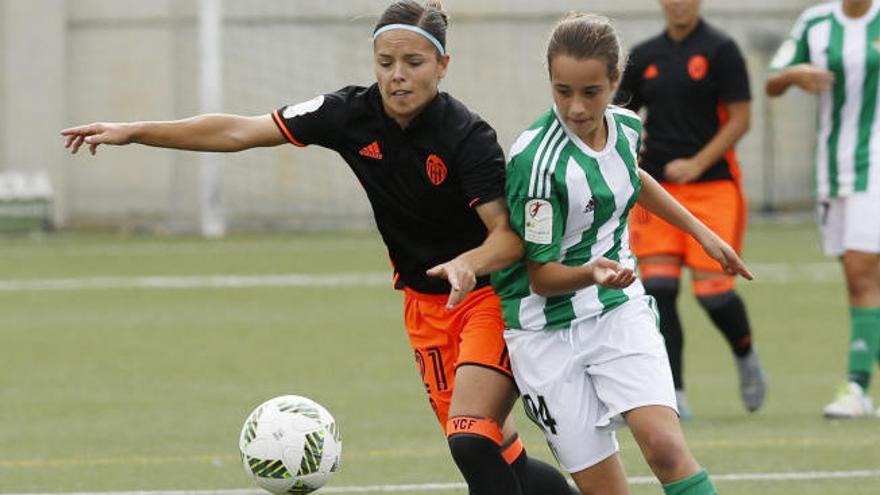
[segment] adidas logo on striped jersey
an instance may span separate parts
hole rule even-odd
[[[585,214],[593,212],[600,203],[599,199],[594,195],[590,198],[589,202],[586,205],[583,211],[584,215]]]

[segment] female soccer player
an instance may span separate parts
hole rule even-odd
[[[822,3],[803,12],[771,63],[771,74],[765,83],[768,96],[782,95],[792,84],[819,97],[819,112],[816,153],[817,216],[823,252],[841,260],[845,276],[850,310],[850,340],[848,360],[848,383],[842,386],[835,400],[824,407],[824,416],[831,418],[854,418],[875,414],[868,391],[875,360],[880,359],[880,214],[880,115],[877,108],[880,73],[880,1],[860,0]]]
[[[299,146],[314,144],[337,151],[353,170],[368,195],[377,224],[394,265],[396,286],[405,291],[405,324],[433,407],[447,434],[450,451],[473,494],[570,494],[570,487],[559,472],[542,463],[528,459],[507,415],[517,397],[504,341],[499,299],[489,285],[488,274],[522,257],[521,241],[509,226],[504,191],[504,157],[491,127],[457,100],[437,88],[451,60],[445,49],[447,18],[438,1],[421,5],[411,0],[401,0],[386,8],[372,34],[376,83],[367,88],[353,86],[256,117],[211,114],[167,122],[97,123],[61,131],[74,154],[85,144],[93,155],[101,144],[122,145],[132,143],[185,150],[228,152],[289,143]]]
[[[745,63],[736,43],[727,35],[700,18],[700,0],[660,0],[666,19],[664,32],[636,46],[632,51],[617,94],[618,103],[636,112],[643,108],[647,110],[645,141],[640,166],[701,221],[739,252],[746,223],[746,204],[740,185],[740,170],[733,146],[748,130],[750,118],[750,89]],[[717,263],[683,232],[638,207],[630,219],[632,246],[647,293],[656,299],[660,315],[660,326],[669,356],[680,415],[689,419],[691,413],[684,390],[683,369],[684,334],[676,305],[682,265],[691,269],[692,290],[703,310],[725,338],[734,357],[739,376],[740,396],[747,410],[756,411],[763,403],[766,388],[763,370],[753,345],[751,328],[744,303],[734,288],[736,279],[722,272]]]
[[[733,249],[686,210],[636,164],[642,125],[634,112],[608,105],[620,77],[620,44],[613,26],[603,17],[571,13],[555,27],[546,52],[554,106],[521,135],[511,148],[508,166],[507,194],[513,228],[525,241],[525,259],[493,275],[508,328],[505,333],[515,377],[529,416],[541,427],[561,466],[571,474],[582,493],[627,494],[626,480],[619,458],[614,430],[625,421],[667,494],[714,494],[713,484],[688,449],[678,419],[671,373],[653,302],[634,274],[635,262],[630,251],[627,219],[630,209],[637,203],[694,237],[706,252],[730,275],[752,277]]]

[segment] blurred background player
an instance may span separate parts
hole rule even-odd
[[[824,408],[824,416],[831,418],[853,418],[874,414],[868,390],[875,360],[880,359],[880,217],[880,134],[878,108],[878,84],[880,80],[880,2],[868,0],[845,0],[821,4],[804,11],[771,63],[771,73],[766,83],[766,93],[771,96],[782,95],[792,84],[820,98],[816,153],[816,174],[817,217],[823,252],[840,258],[845,276],[850,312],[850,340],[848,360],[848,382],[841,387],[835,400]]]
[[[636,165],[642,125],[635,113],[609,104],[621,74],[621,46],[615,30],[607,18],[573,12],[557,24],[548,43],[547,58],[554,105],[520,136],[511,149],[506,192],[513,228],[525,241],[525,258],[493,276],[493,284],[501,296],[514,375],[530,417],[540,427],[562,467],[571,473],[582,494],[628,494],[627,482],[619,457],[615,429],[627,423],[645,459],[668,495],[704,495],[716,493],[712,482],[688,449],[676,412],[675,390],[653,302],[634,274],[635,261],[629,248],[627,218],[636,202],[689,234],[725,274],[751,277],[734,250],[667,194],[661,186]]]
[[[291,143],[297,146],[318,145],[338,152],[353,170],[366,192],[395,270],[395,286],[405,291],[405,325],[433,407],[447,436],[451,453],[473,495],[566,494],[571,490],[563,476],[549,465],[528,458],[508,416],[517,395],[502,334],[504,327],[498,297],[489,285],[488,273],[510,264],[522,255],[521,240],[509,227],[504,191],[504,156],[492,127],[438,87],[450,60],[446,50],[447,17],[439,2],[418,3],[404,0],[387,7],[372,32],[376,83],[368,87],[352,86],[256,117],[212,113],[178,121],[91,124],[62,131],[73,153],[86,144],[94,155],[99,144],[140,144],[185,150],[227,152]]]
[[[733,147],[748,130],[750,123],[750,88],[743,58],[734,40],[700,18],[700,0],[660,0],[666,19],[664,32],[636,46],[632,51],[617,96],[617,103],[635,111],[646,109],[645,134],[639,165],[701,221],[740,253],[746,224],[746,202],[740,183],[740,169]],[[639,207],[630,218],[632,243],[646,291],[656,299],[660,314],[660,327],[665,340],[673,375],[680,414],[685,420],[693,416],[684,391],[683,366],[684,335],[676,304],[679,291],[682,265],[691,269],[693,293],[711,320],[726,339],[734,355],[739,377],[740,395],[748,411],[756,411],[763,403],[766,388],[764,374],[752,340],[752,332],[744,303],[735,290],[735,278],[724,273],[690,236]]]

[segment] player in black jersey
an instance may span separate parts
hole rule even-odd
[[[450,62],[445,47],[447,17],[437,0],[421,5],[411,0],[401,0],[386,8],[373,32],[374,66],[378,82],[369,87],[351,86],[256,118],[213,113],[170,122],[96,123],[62,131],[73,154],[86,144],[93,155],[100,144],[136,144],[188,150],[226,152],[291,143],[298,146],[314,144],[336,151],[348,163],[367,193],[379,229],[395,268],[395,286],[405,291],[405,325],[433,407],[446,433],[451,452],[473,495],[570,494],[572,490],[559,472],[544,463],[527,457],[508,414],[517,396],[502,335],[504,329],[499,300],[489,285],[488,274],[517,260],[523,253],[520,239],[509,227],[504,190],[504,157],[491,127],[457,100],[437,88]]]
[[[699,219],[739,252],[746,221],[746,205],[739,178],[740,172],[733,146],[748,131],[750,116],[750,89],[744,60],[735,42],[727,35],[700,18],[700,0],[660,0],[667,20],[664,32],[638,45],[633,49],[617,95],[617,103],[636,111],[647,109],[644,144],[640,165]],[[684,391],[683,372],[683,334],[676,305],[682,265],[691,269],[694,293],[701,306],[726,339],[734,356],[740,379],[740,395],[747,409],[752,412],[762,406],[765,390],[763,371],[752,343],[752,335],[744,304],[735,290],[735,278],[721,272],[714,261],[684,233],[638,207],[630,218],[631,242],[647,292],[657,299],[661,325],[671,364],[680,414],[685,420],[691,415]]]

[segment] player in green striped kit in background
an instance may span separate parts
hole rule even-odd
[[[836,399],[825,407],[824,416],[832,418],[855,418],[874,414],[868,390],[875,360],[880,359],[880,118],[878,92],[880,80],[880,0],[844,0],[821,4],[806,10],[797,21],[788,40],[783,43],[772,62],[766,86],[767,95],[778,96],[794,85],[819,96],[819,113],[816,152],[816,193],[818,202],[817,215],[823,252],[841,259],[849,297],[851,326],[848,365],[848,383],[842,386]]]
[[[704,495],[717,493],[710,479],[689,451],[678,420],[672,377],[653,302],[634,273],[635,262],[629,248],[627,217],[635,202],[691,235],[730,273],[752,278],[735,251],[687,211],[636,165],[642,124],[634,112],[608,105],[621,76],[620,42],[613,27],[605,17],[571,13],[555,27],[546,53],[555,105],[520,136],[511,148],[506,187],[512,227],[524,240],[526,258],[493,276],[508,329],[505,333],[514,373],[528,415],[543,431],[562,468],[570,472],[581,493],[628,494],[626,478],[619,457],[614,430],[626,422],[666,494]]]

